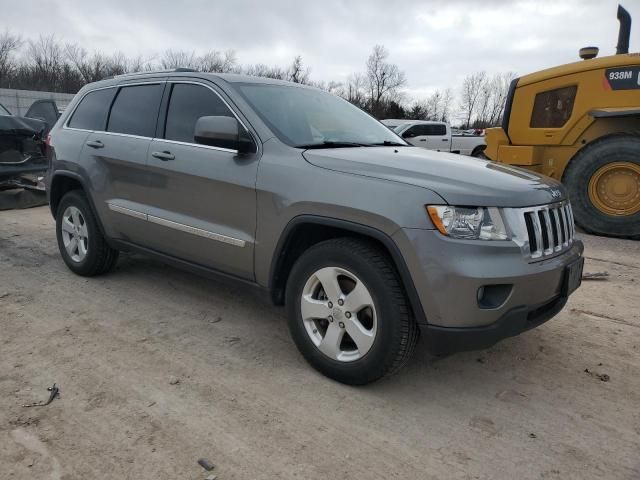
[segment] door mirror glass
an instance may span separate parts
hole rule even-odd
[[[248,153],[255,152],[255,148],[250,136],[239,123],[236,118],[225,116],[204,116],[197,119],[194,134],[194,140],[200,144],[236,150],[240,153]]]

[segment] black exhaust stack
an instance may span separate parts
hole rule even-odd
[[[617,12],[617,18],[620,23],[618,41],[616,52],[616,54],[627,54],[629,50],[629,43],[631,28],[631,17],[627,10],[620,5],[619,4]]]

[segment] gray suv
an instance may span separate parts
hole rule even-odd
[[[501,339],[538,326],[558,313],[581,281],[583,244],[574,238],[574,221],[565,190],[554,180],[512,167],[413,147],[376,120],[340,98],[314,88],[255,77],[198,73],[180,70],[120,76],[83,87],[50,133],[47,189],[61,255],[72,272],[90,277],[113,269],[120,251],[142,252],[200,273],[244,284],[266,294],[276,305],[286,305],[292,338],[309,363],[329,377],[348,384],[365,384],[399,369],[411,355],[421,330],[429,347],[440,353],[488,347]]]

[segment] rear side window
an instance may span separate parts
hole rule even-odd
[[[194,139],[195,126],[198,118],[205,116],[224,116],[233,117],[232,113],[219,96],[209,89],[200,85],[178,83],[173,85],[170,98],[165,127],[165,139],[192,143],[196,143]]]
[[[163,88],[163,84],[150,84],[125,87],[120,89],[111,109],[109,116],[107,131],[112,132],[148,137],[154,137],[157,119]]]
[[[442,136],[446,135],[446,126],[442,124],[426,124],[428,125],[423,125],[424,129],[424,131],[423,135],[432,136]]]
[[[112,100],[116,90],[115,88],[107,88],[109,89],[97,90],[89,93],[83,98],[73,114],[68,124],[69,127],[90,130],[104,131],[105,129],[108,111]]]
[[[407,138],[419,136],[442,136],[446,135],[446,126],[442,124],[418,124],[411,127],[403,133],[403,137]]]
[[[577,86],[572,86],[543,92],[536,94],[530,125],[531,128],[560,128],[568,121],[571,116],[577,90]]]

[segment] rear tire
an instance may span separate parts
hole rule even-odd
[[[116,264],[119,252],[108,245],[100,229],[87,199],[83,192],[79,190],[74,190],[64,195],[58,207],[56,217],[56,233],[59,249],[63,259],[67,266],[75,273],[82,276],[96,276],[110,271]]]
[[[473,151],[471,155],[472,157],[481,159],[485,160],[489,160],[485,153],[486,147],[487,146],[482,146],[480,147],[476,147]]]
[[[585,147],[572,159],[563,176],[563,181],[569,192],[576,223],[587,232],[607,236],[640,238],[640,137],[628,135],[616,135],[599,140]]]
[[[359,385],[369,383],[399,370],[411,356],[419,335],[419,331],[410,309],[406,295],[392,263],[384,251],[371,242],[348,238],[326,240],[310,248],[296,262],[287,281],[286,300],[290,332],[299,350],[311,365],[326,376],[346,384]]]

